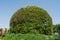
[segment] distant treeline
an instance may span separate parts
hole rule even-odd
[[[4,36],[8,31],[7,28],[3,29],[4,28],[0,28],[0,36]]]

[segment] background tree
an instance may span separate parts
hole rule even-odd
[[[1,27],[0,30],[0,36],[2,36],[3,29]]]
[[[4,33],[5,35],[8,31],[7,28],[5,28]]]
[[[36,33],[49,34],[49,35],[52,34],[52,28],[53,30],[52,25],[52,19],[48,13],[43,9],[39,7],[35,6],[26,6],[28,7],[24,7],[20,9],[16,12],[15,12],[10,21],[10,32],[17,33]]]
[[[56,32],[60,34],[60,24],[56,24],[55,26],[54,24],[54,32]]]

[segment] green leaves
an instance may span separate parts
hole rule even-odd
[[[39,34],[8,34],[2,39],[5,40],[54,40],[56,39],[52,36],[50,36]]]
[[[46,32],[47,30],[47,35],[48,33],[50,35],[52,32],[51,28],[52,30],[52,20],[48,13],[43,9],[39,7],[35,6],[28,6],[20,9],[16,12],[15,12],[10,21],[10,28],[14,30],[11,30],[11,33],[13,31],[19,33],[28,33],[33,32],[41,34],[40,33],[46,34],[45,30]],[[49,31],[49,33],[48,32]]]

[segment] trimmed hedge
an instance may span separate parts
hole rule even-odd
[[[10,23],[10,32],[13,33],[24,33],[22,34],[30,33],[38,34],[42,33],[40,34],[45,34],[49,35],[52,34],[52,19],[48,13],[43,9],[39,7],[35,6],[26,6],[28,7],[24,7],[20,9],[16,12],[14,14],[11,18]]]
[[[52,36],[43,35],[39,34],[8,34],[2,39],[5,40],[54,40],[56,39]]]

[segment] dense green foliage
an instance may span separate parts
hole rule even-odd
[[[53,28],[54,32],[56,32],[60,34],[60,24],[56,24],[55,26],[54,24],[54,30]]]
[[[56,24],[55,26],[54,24],[53,31],[54,35],[56,39],[60,40],[60,24]]]
[[[8,34],[2,39],[5,40],[54,40],[54,37],[52,36],[43,35],[39,34]]]
[[[28,7],[24,7],[20,9],[16,12],[15,12],[10,21],[10,32],[17,33],[24,33],[22,34],[28,33],[32,33],[37,34],[35,33],[39,34],[41,33],[42,34],[48,34],[46,35],[50,34],[48,35],[52,34],[52,19],[48,13],[43,9],[35,6],[26,6]]]

